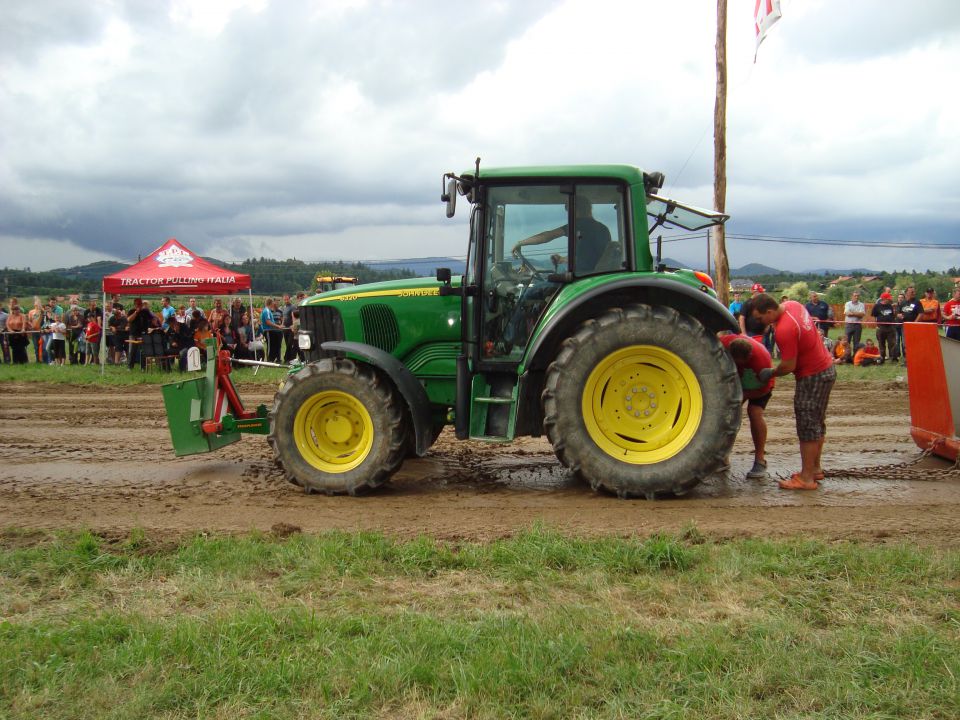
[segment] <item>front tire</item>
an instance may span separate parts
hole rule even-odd
[[[402,463],[406,437],[402,422],[403,414],[393,386],[375,369],[346,359],[332,358],[310,364],[288,378],[276,396],[271,413],[271,430],[269,441],[281,465],[292,482],[309,490],[332,494],[345,493],[353,495],[362,490],[377,487],[389,479]]]
[[[604,488],[622,497],[654,497],[657,492],[684,493],[705,478],[724,469],[741,421],[741,391],[735,366],[717,339],[695,320],[671,308],[636,305],[611,310],[583,324],[564,344],[548,371],[542,397],[546,432],[561,462],[585,478],[594,489]]]

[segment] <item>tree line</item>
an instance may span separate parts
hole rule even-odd
[[[282,294],[286,292],[311,291],[315,288],[315,278],[319,275],[334,275],[356,277],[360,283],[366,283],[415,277],[416,273],[409,269],[387,268],[379,269],[360,262],[346,262],[342,261],[310,263],[295,259],[279,260],[260,257],[249,259],[236,263],[227,263],[212,259],[210,260],[227,269],[250,275],[254,294],[264,295]],[[0,296],[5,298],[73,294],[94,294],[100,292],[102,287],[102,273],[90,278],[85,266],[59,271],[32,271],[28,269],[3,268],[0,272]]]
[[[865,272],[848,273],[851,277],[835,284],[831,284],[840,277],[838,273],[824,274],[782,273],[774,275],[759,275],[750,277],[753,282],[760,282],[771,294],[787,295],[792,299],[805,299],[810,291],[818,292],[823,300],[830,304],[842,304],[849,300],[854,289],[860,291],[864,300],[874,301],[885,287],[893,288],[894,292],[901,291],[913,285],[920,296],[927,287],[933,287],[938,298],[945,300],[950,299],[954,286],[954,278],[960,277],[960,268],[952,267],[943,272],[928,271],[916,272],[905,270],[889,272]]]

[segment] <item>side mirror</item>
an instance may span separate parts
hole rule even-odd
[[[452,274],[450,268],[436,268],[436,279],[443,284],[439,287],[439,295],[441,296],[462,295],[462,288],[454,288],[451,286],[452,278]]]
[[[454,217],[456,209],[457,181],[455,177],[449,177],[447,180],[445,192],[442,193],[441,200],[446,203],[446,216],[450,218]]]

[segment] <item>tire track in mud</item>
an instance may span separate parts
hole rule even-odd
[[[213,454],[176,458],[173,454],[158,386],[115,388],[28,385],[9,385],[0,396],[0,525],[33,528],[89,528],[115,532],[138,526],[156,534],[176,536],[201,531],[237,532],[284,522],[313,532],[328,529],[376,529],[399,535],[483,539],[507,535],[538,520],[567,531],[588,535],[645,533],[676,530],[694,522],[703,532],[722,537],[806,534],[827,537],[891,540],[908,539],[949,545],[960,541],[960,481],[923,483],[886,480],[827,481],[822,491],[801,494],[780,492],[773,481],[746,481],[743,476],[751,461],[752,446],[745,418],[735,445],[729,477],[709,480],[681,499],[623,501],[590,490],[559,464],[545,438],[523,438],[508,446],[456,441],[448,428],[425,457],[407,461],[389,485],[369,495],[353,498],[307,495],[286,480],[264,438],[252,435]],[[851,383],[836,386],[831,402],[824,462],[829,471],[911,461],[919,455],[909,436],[908,400],[903,383]],[[792,406],[792,381],[780,382],[768,409],[770,474],[785,475],[797,468],[798,455]],[[263,386],[241,386],[241,396],[249,407],[273,400]]]

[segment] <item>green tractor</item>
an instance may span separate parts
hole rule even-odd
[[[436,277],[368,284],[319,294],[301,303],[299,341],[307,362],[287,377],[269,412],[269,441],[290,480],[310,491],[352,494],[384,484],[408,457],[424,455],[447,424],[453,424],[457,438],[506,443],[519,436],[547,436],[562,464],[591,484],[622,497],[652,497],[661,492],[682,494],[708,476],[723,472],[740,423],[741,392],[735,367],[716,338],[718,330],[739,331],[734,319],[717,298],[708,274],[664,267],[650,252],[651,232],[663,225],[698,230],[725,222],[727,216],[659,197],[664,175],[621,165],[500,168],[480,170],[479,161],[471,172],[444,175],[443,199],[452,218],[458,194],[470,203],[470,236],[465,270],[461,276],[439,268]]]

